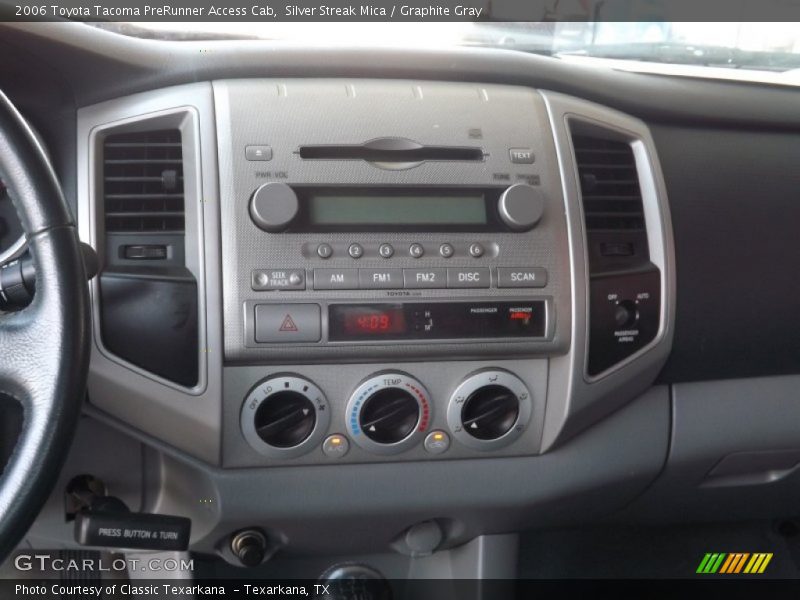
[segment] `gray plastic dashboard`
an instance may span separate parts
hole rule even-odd
[[[81,430],[61,483],[82,472],[97,473],[134,507],[142,479],[158,487],[146,491],[142,509],[191,515],[195,524],[193,547],[213,552],[232,530],[260,524],[298,550],[345,552],[331,540],[348,540],[348,546],[383,546],[411,524],[433,518],[447,524],[453,544],[479,534],[601,518],[640,496],[620,518],[676,519],[739,516],[790,514],[797,483],[796,468],[785,464],[797,445],[791,419],[796,377],[706,382],[648,389],[667,352],[674,325],[675,266],[660,165],[666,170],[680,248],[682,327],[697,332],[690,340],[710,339],[714,328],[698,327],[692,311],[729,254],[723,233],[749,230],[755,216],[772,226],[792,204],[789,158],[797,140],[797,90],[609,71],[509,52],[488,50],[380,51],[369,65],[358,50],[287,49],[254,42],[249,48],[221,42],[214,53],[198,54],[198,42],[169,46],[174,60],[166,64],[160,44],[44,23],[43,27],[4,26],[4,42],[10,49],[26,47],[29,60],[47,60],[64,87],[79,108],[77,183],[81,235],[96,243],[91,134],[122,123],[133,126],[154,115],[182,128],[197,160],[193,175],[202,205],[191,219],[191,265],[205,302],[201,384],[190,390],[145,374],[108,353],[95,338],[89,411],[91,427]],[[306,373],[332,390],[345,390],[387,361],[345,363],[345,382],[330,365],[251,358],[235,362],[224,358],[222,232],[220,170],[226,150],[218,142],[215,85],[230,81],[284,81],[297,77],[320,77],[355,84],[362,78],[390,78],[420,85],[443,80],[516,85],[543,97],[555,147],[569,252],[568,330],[563,351],[508,358],[463,357],[430,388],[445,396],[473,364],[506,365],[543,386],[523,451],[460,456],[446,461],[421,453],[375,463],[355,457],[307,464],[263,459],[239,438],[238,412],[249,386],[283,366]],[[625,365],[596,380],[585,376],[586,259],[577,182],[567,127],[571,115],[618,129],[633,144],[643,170],[649,233],[663,239],[665,322],[659,343]],[[56,493],[36,538],[72,539]],[[756,256],[780,265],[773,244],[742,246],[729,268],[738,275],[741,261]],[[725,215],[714,239],[719,260],[696,260],[708,243],[706,223]],[[752,172],[770,173],[784,195],[764,200]],[[737,375],[730,365],[753,364],[760,345],[749,344],[750,352],[715,372],[719,378]],[[400,367],[427,379],[435,364],[427,357],[424,366],[402,361]],[[122,467],[111,455],[138,456],[141,449],[147,461]],[[694,346],[683,339],[681,359],[700,365]],[[74,165],[69,162],[62,176],[71,197]],[[791,247],[790,219],[778,237]],[[718,338],[715,351],[729,339],[745,344],[747,337]],[[726,471],[717,467],[721,458],[740,468]],[[707,321],[727,326],[710,308]],[[367,482],[374,494],[352,494]],[[661,161],[654,150],[649,130],[654,130]],[[720,294],[705,294],[711,307]],[[59,151],[61,165],[72,155]],[[729,211],[734,200],[744,211]],[[674,505],[665,512],[665,497]]]
[[[247,446],[237,424],[246,390],[271,374],[290,372],[313,381],[331,381],[325,392],[335,407],[330,433],[342,433],[344,424],[338,424],[346,397],[368,374],[394,368],[419,378],[436,393],[432,401],[433,425],[444,430],[448,395],[458,382],[457,373],[491,368],[510,371],[526,380],[534,399],[533,419],[524,436],[494,456],[457,446],[443,458],[417,452],[389,458],[354,452],[343,462],[418,460],[536,454],[544,452],[620,407],[651,384],[669,352],[674,316],[674,264],[669,214],[657,156],[647,127],[640,120],[576,98],[522,87],[407,81],[297,81],[285,79],[208,82],[163,89],[79,109],[79,216],[81,236],[103,253],[97,230],[102,208],[96,193],[98,134],[108,130],[173,123],[183,128],[187,175],[193,180],[187,196],[187,265],[198,280],[201,306],[201,383],[189,390],[140,370],[107,351],[95,327],[89,395],[92,405],[115,420],[214,466],[261,466],[332,462],[317,450],[292,460],[267,460]],[[432,141],[446,141],[463,134],[464,124],[476,121],[486,128],[490,156],[500,156],[516,145],[532,146],[537,156],[536,168],[548,197],[545,221],[531,234],[505,234],[499,239],[527,239],[501,248],[513,264],[537,261],[551,273],[546,288],[530,297],[552,297],[554,337],[538,345],[501,343],[488,357],[485,352],[438,344],[395,352],[393,361],[373,348],[371,361],[357,350],[312,348],[307,353],[290,346],[273,352],[248,348],[242,337],[241,308],[252,267],[298,267],[304,241],[287,236],[274,249],[261,240],[270,237],[250,226],[245,203],[257,181],[242,156],[244,143],[263,143],[266,136],[274,148],[295,150],[296,140],[358,142],[379,135],[421,136],[422,124],[450,114],[451,128],[443,128]],[[652,262],[660,269],[662,295],[659,331],[651,344],[598,378],[586,376],[588,301],[587,250],[569,127],[570,119],[602,126],[630,143],[636,159]],[[344,116],[325,136],[297,104],[290,123],[308,121],[308,131],[269,127],[269,98],[297,88],[317,96],[317,109],[358,98],[363,107],[375,106],[371,120],[362,120],[356,132],[349,129],[341,106],[332,112]],[[291,172],[300,182],[388,181],[402,183],[435,177],[434,167],[388,174],[366,166],[349,166],[341,171],[328,167],[315,173]],[[391,121],[401,105],[385,101],[402,91],[413,105],[412,120]],[[491,176],[492,168],[450,173],[449,182]],[[317,298],[312,291],[304,293],[280,292],[283,298]],[[381,234],[363,234],[366,243],[382,240]],[[319,99],[325,89],[337,89],[340,95]],[[420,234],[413,239],[439,243],[431,234]],[[398,257],[398,267],[408,267],[414,259]],[[437,295],[466,296],[470,293],[450,290]],[[489,295],[521,293],[491,288]],[[290,170],[276,158],[276,171]],[[414,358],[425,356],[426,363],[415,367]],[[455,242],[467,241],[465,234],[455,234]],[[471,363],[451,363],[458,357]],[[522,254],[535,248],[532,258]]]

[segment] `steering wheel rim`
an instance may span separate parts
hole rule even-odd
[[[76,229],[58,182],[42,148],[20,114],[0,90],[0,173],[7,186],[9,195],[20,218],[37,271],[36,292],[32,303],[21,311],[0,316],[0,396],[14,399],[22,405],[24,414],[22,428],[14,450],[0,477],[0,563],[4,560],[26,533],[48,496],[59,475],[76,426],[85,392],[89,358],[90,320],[88,288]]]

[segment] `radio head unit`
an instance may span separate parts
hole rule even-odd
[[[335,361],[448,355],[454,357],[545,355],[564,352],[568,348],[570,303],[569,250],[561,185],[552,133],[542,97],[534,90],[510,86],[398,81],[247,81],[222,81],[214,85],[221,162],[223,265],[226,357],[236,361],[281,362],[288,360]]]

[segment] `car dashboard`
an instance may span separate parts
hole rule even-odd
[[[188,516],[192,521],[191,550],[241,564],[231,537],[246,529],[261,532],[271,555],[334,556],[418,553],[420,529],[434,524],[436,542],[424,552],[446,551],[528,529],[599,522],[711,519],[714,505],[742,517],[789,512],[800,442],[788,422],[799,410],[789,399],[797,376],[796,328],[785,296],[797,298],[798,287],[783,277],[798,254],[784,209],[797,214],[789,157],[800,146],[795,89],[601,70],[515,52],[484,49],[420,50],[376,49],[368,65],[361,49],[290,48],[263,42],[165,42],[131,39],[93,29],[86,45],[73,25],[9,26],[4,46],[33,48],[23,60],[64,70],[47,85],[53,107],[40,107],[22,83],[9,90],[45,139],[77,218],[81,239],[97,251],[101,271],[91,282],[93,330],[89,387],[83,422],[61,480],[89,472],[140,511]],[[58,489],[28,536],[34,546],[74,545]],[[772,110],[751,114],[754,97]],[[70,59],[95,69],[66,67]]]

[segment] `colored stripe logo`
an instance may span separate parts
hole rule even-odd
[[[762,574],[773,557],[773,553],[706,553],[696,571],[697,574]]]

